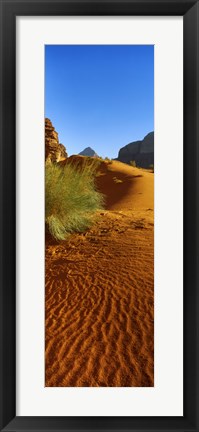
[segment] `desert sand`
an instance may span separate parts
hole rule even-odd
[[[115,160],[110,166],[104,164],[97,178],[98,188],[105,194],[106,200],[105,210],[99,212],[97,220],[93,226],[84,233],[71,235],[69,240],[58,243],[47,235],[46,242],[46,353],[46,376],[45,385],[53,387],[63,386],[144,387],[154,386],[154,212],[154,174],[146,170],[131,167]]]

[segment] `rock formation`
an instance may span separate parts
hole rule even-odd
[[[79,155],[93,157],[98,157],[98,156],[95,152],[91,147],[89,147],[85,148],[81,153],[80,151]]]
[[[47,118],[45,118],[45,159],[46,161],[57,162],[66,158],[67,157],[67,153],[65,148],[63,144],[59,143],[59,141],[58,134],[53,126],[51,121]]]
[[[132,161],[135,161],[136,165],[144,168],[148,168],[149,166],[154,164],[154,132],[151,132],[145,136],[143,140],[132,142],[123,147],[119,150],[119,152],[117,160],[128,164]]]

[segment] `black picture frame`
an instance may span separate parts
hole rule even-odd
[[[1,34],[1,85],[0,97],[1,103],[1,143],[0,188],[1,192],[0,229],[1,234],[0,249],[0,302],[1,308],[0,317],[1,321],[0,344],[0,430],[5,431],[107,431],[111,430],[124,431],[199,431],[199,355],[199,294],[198,289],[199,275],[199,232],[198,228],[199,212],[199,80],[199,1],[187,0],[129,0],[125,1],[117,0],[100,1],[34,0],[0,0]],[[16,169],[16,146],[15,142],[16,88],[15,78],[16,42],[16,16],[60,16],[62,15],[118,15],[151,16],[183,16],[184,52],[184,207],[184,351],[184,417],[17,417],[15,412],[16,402],[16,353],[15,321],[16,317],[16,193],[15,189]]]

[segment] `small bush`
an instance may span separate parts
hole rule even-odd
[[[130,164],[132,167],[136,167],[136,162],[137,161],[133,160],[131,162],[130,160]]]
[[[88,228],[93,223],[95,212],[103,208],[103,195],[96,191],[95,186],[95,178],[96,166],[95,162],[93,164],[76,167],[68,164],[63,167],[60,167],[55,164],[47,164],[45,172],[45,221],[52,236],[58,240],[64,240],[71,232],[81,232]]]
[[[113,162],[110,158],[106,157],[104,158],[106,159],[104,159],[107,164],[112,164]]]
[[[113,181],[116,183],[123,183],[123,181],[122,180],[117,178],[118,177],[113,177]]]

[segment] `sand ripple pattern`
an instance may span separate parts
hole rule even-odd
[[[103,386],[107,387],[154,386],[154,299],[153,244],[153,216],[150,211],[141,213],[105,211],[99,215],[99,219],[94,228],[86,233],[71,236],[70,241],[58,244],[46,240],[46,386]]]

